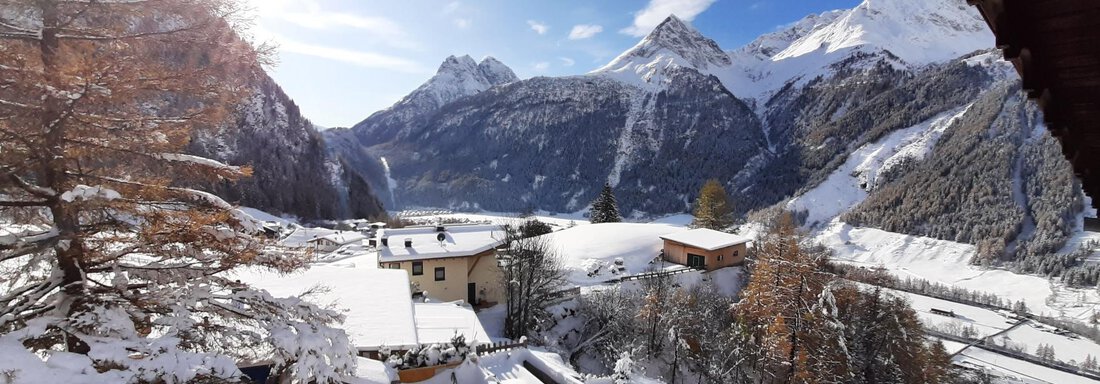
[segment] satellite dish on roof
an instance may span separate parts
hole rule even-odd
[[[441,244],[446,240],[446,236],[445,233],[438,233],[436,238]]]

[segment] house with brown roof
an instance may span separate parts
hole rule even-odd
[[[749,239],[736,235],[703,228],[699,228],[659,236],[664,240],[662,252],[662,258],[667,261],[695,268],[705,269],[709,271],[731,266],[742,265],[746,256]]]

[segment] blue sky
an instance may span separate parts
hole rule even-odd
[[[387,107],[431,77],[445,56],[468,54],[478,60],[486,56],[494,56],[513,69],[520,78],[581,74],[601,66],[634,44],[670,13],[676,14],[728,50],[742,46],[758,36],[812,13],[856,6],[860,0],[622,0],[586,1],[575,0],[533,1],[514,0],[251,0],[257,16],[252,31],[257,39],[279,44],[279,63],[270,73],[315,124],[328,127],[353,125],[375,111]]]

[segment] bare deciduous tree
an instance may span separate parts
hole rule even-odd
[[[534,329],[546,306],[553,298],[552,294],[561,289],[565,281],[565,274],[560,255],[547,236],[521,238],[513,233],[507,253],[501,261],[506,294],[507,316],[505,320],[505,333],[508,337],[517,338],[524,336]]]
[[[338,312],[319,308],[296,299],[277,299],[232,280],[225,273],[244,266],[289,271],[306,264],[309,254],[276,252],[255,235],[259,227],[251,217],[211,194],[181,186],[206,181],[233,181],[248,176],[252,170],[182,153],[193,129],[223,124],[247,91],[244,80],[258,73],[267,56],[240,38],[242,4],[228,0],[93,1],[89,0],[1,0],[0,9],[0,221],[0,332],[8,353],[29,355],[53,349],[87,357],[85,366],[59,365],[19,368],[70,370],[72,375],[98,375],[126,381],[239,381],[238,362],[262,358],[274,360],[278,376],[288,381],[337,382],[354,368],[354,354],[344,333],[327,325],[343,318]]]

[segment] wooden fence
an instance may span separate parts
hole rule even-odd
[[[475,353],[478,355],[485,355],[494,353],[503,350],[518,348],[526,348],[528,344],[526,338],[519,341],[512,341],[498,342],[487,344],[479,344],[475,349]]]
[[[670,276],[700,270],[699,268],[684,267],[679,269],[655,271],[626,276],[616,279],[606,281],[605,283],[618,283],[630,281]]]
[[[550,293],[548,296],[548,303],[554,303],[565,300],[581,295],[581,289],[578,285],[578,287],[571,288]]]

